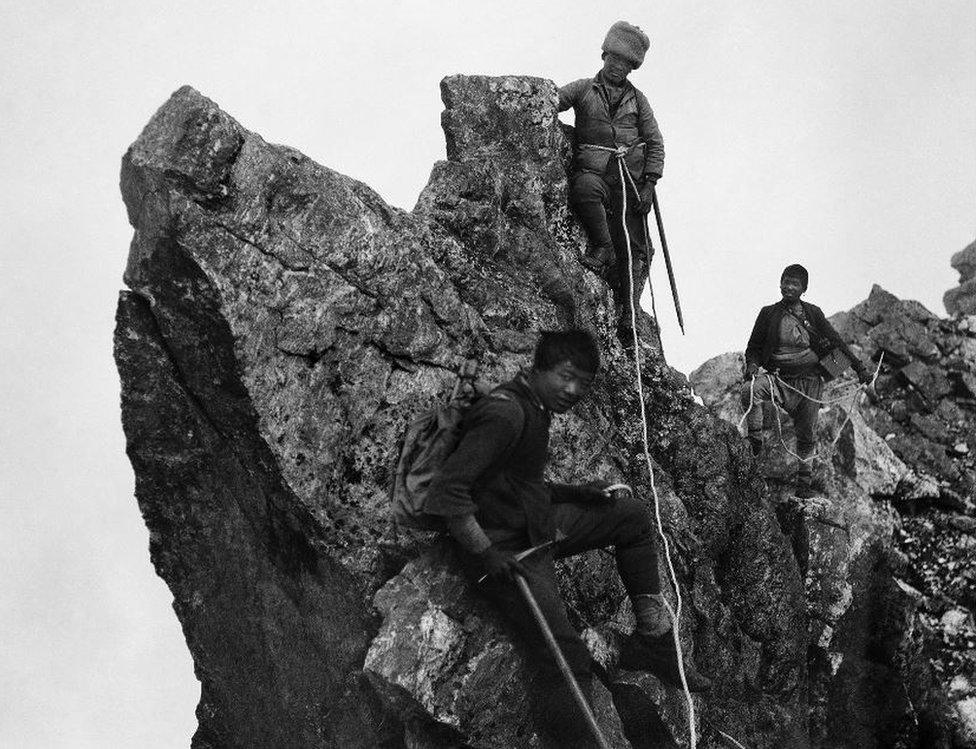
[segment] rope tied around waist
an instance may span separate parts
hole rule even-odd
[[[642,140],[628,146],[622,145],[611,147],[594,144],[577,144],[577,148],[581,150],[598,150],[608,152],[620,159],[624,158],[631,150],[647,146]]]
[[[834,398],[820,399],[814,398],[795,387],[781,377],[778,371],[764,373],[769,386],[770,398],[776,418],[778,436],[783,450],[792,457],[804,463],[812,464],[814,460],[824,455],[823,451],[815,451],[807,457],[802,457],[788,448],[784,438],[780,410],[785,411],[782,401],[782,395],[777,385],[792,391],[802,398],[824,408],[849,401],[846,408],[841,408],[847,415],[830,444],[831,451],[840,439],[844,429],[851,420],[865,391],[874,386],[880,372],[884,357],[882,352],[870,382],[865,384],[845,383],[846,390],[840,395]],[[751,377],[749,405],[737,425],[741,428],[755,404],[755,384],[758,374]]]

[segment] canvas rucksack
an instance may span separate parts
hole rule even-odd
[[[443,519],[425,512],[430,485],[443,463],[459,444],[463,419],[470,407],[481,397],[513,400],[505,391],[497,389],[485,396],[480,396],[473,382],[475,371],[474,362],[467,362],[459,373],[451,395],[448,400],[425,412],[408,424],[402,440],[390,493],[394,522],[397,526],[431,531],[444,529]],[[472,381],[465,388],[465,380]]]

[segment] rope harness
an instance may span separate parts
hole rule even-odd
[[[822,399],[813,398],[792,385],[781,377],[778,372],[764,374],[769,386],[769,398],[774,407],[777,423],[778,436],[783,450],[792,457],[804,463],[812,464],[814,460],[828,454],[821,451],[815,451],[805,458],[789,449],[783,436],[781,411],[786,411],[779,386],[791,391],[808,401],[823,406],[830,406],[851,400],[845,410],[846,417],[833,439],[827,452],[831,452],[839,440],[845,428],[852,418],[866,389],[874,386],[880,371],[884,356],[882,352],[870,382],[865,384],[846,383],[847,390],[837,397]],[[755,383],[758,375],[753,374],[750,383],[750,398],[748,407],[738,423],[740,429],[755,405]]]

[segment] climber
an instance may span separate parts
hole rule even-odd
[[[464,418],[460,443],[432,481],[426,511],[444,517],[464,571],[482,593],[505,614],[529,645],[539,668],[540,687],[534,690],[537,712],[565,746],[569,738],[590,736],[548,651],[542,635],[512,576],[523,574],[584,693],[591,683],[591,660],[586,648],[571,624],[557,588],[554,559],[613,545],[620,577],[632,603],[638,625],[623,647],[621,666],[652,671],[671,685],[680,685],[679,667],[671,633],[671,621],[661,594],[651,520],[644,504],[629,496],[618,497],[604,480],[576,486],[544,482],[552,415],[568,412],[584,397],[598,370],[600,355],[593,337],[583,329],[543,333],[535,350],[532,367],[496,389],[495,395],[479,399]],[[518,561],[515,552],[555,539],[557,528],[567,535],[544,551]],[[684,668],[691,690],[704,690],[711,684],[688,664]]]
[[[559,89],[558,111],[574,108],[576,137],[570,193],[570,201],[585,229],[590,246],[581,263],[600,274],[613,262],[614,269],[608,276],[621,304],[626,302],[625,275],[628,271],[622,215],[624,189],[628,190],[626,224],[632,248],[635,303],[639,298],[647,273],[646,260],[651,250],[646,232],[645,215],[651,208],[654,187],[663,174],[664,152],[662,136],[646,96],[627,80],[628,73],[640,67],[649,48],[649,39],[642,29],[620,20],[610,28],[602,45],[603,68],[592,78],[579,79]],[[622,153],[625,169],[623,186],[617,157],[612,152],[618,149]]]
[[[740,393],[748,429],[747,437],[754,455],[761,454],[763,419],[762,402],[774,398],[794,420],[799,465],[795,495],[801,499],[817,496],[812,484],[812,467],[817,419],[824,382],[818,366],[819,358],[831,349],[839,349],[850,361],[861,383],[871,383],[872,376],[865,366],[851,351],[825,317],[821,308],[799,299],[808,287],[808,271],[797,263],[784,268],[780,282],[781,300],[760,309],[745,351],[745,383]]]

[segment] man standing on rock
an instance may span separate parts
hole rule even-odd
[[[780,287],[782,298],[779,302],[763,307],[757,317],[745,351],[745,383],[740,394],[743,409],[748,409],[746,416],[749,442],[754,455],[759,455],[762,449],[763,412],[761,403],[775,399],[793,419],[799,463],[796,492],[797,497],[810,498],[816,495],[812,485],[812,468],[817,421],[824,382],[819,369],[820,353],[837,347],[849,359],[861,383],[871,383],[872,376],[827,320],[820,308],[800,299],[808,285],[808,272],[802,265],[794,264],[786,267],[781,276]]]
[[[664,155],[663,140],[653,112],[645,95],[626,79],[629,73],[640,67],[649,48],[649,39],[642,29],[620,20],[611,27],[603,43],[603,68],[592,78],[584,78],[568,84],[559,90],[559,111],[574,108],[576,137],[570,193],[570,200],[584,227],[591,246],[581,262],[599,274],[613,262],[616,266],[611,280],[621,300],[625,299],[627,264],[626,241],[622,218],[626,223],[635,267],[633,271],[635,304],[639,298],[647,272],[645,255],[650,238],[646,237],[644,216],[651,209],[654,186],[663,175]],[[628,209],[624,218],[624,190]]]
[[[582,330],[544,333],[535,349],[533,367],[476,402],[463,421],[461,440],[431,484],[426,512],[444,517],[468,577],[511,621],[528,642],[540,668],[540,685],[535,690],[538,711],[565,747],[589,739],[589,733],[535,621],[514,580],[515,574],[524,576],[584,693],[588,695],[591,682],[591,656],[570,622],[557,586],[554,559],[613,545],[619,574],[632,602],[638,625],[622,652],[621,666],[650,670],[670,684],[681,684],[669,617],[660,591],[657,556],[648,509],[633,497],[618,497],[603,480],[576,486],[549,483],[544,480],[552,416],[570,411],[585,395],[599,367],[600,355],[592,335]],[[555,540],[558,528],[566,537],[519,562],[516,552]],[[685,668],[690,688],[701,691],[710,685],[687,664]]]

